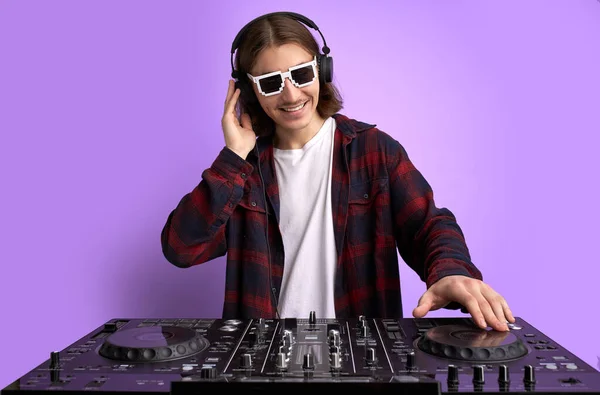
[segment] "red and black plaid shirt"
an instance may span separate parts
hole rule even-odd
[[[371,316],[401,318],[402,312],[398,258],[398,253],[428,286],[447,275],[463,275],[482,279],[481,272],[472,264],[463,234],[451,211],[435,206],[431,187],[410,161],[404,148],[390,136],[371,125],[336,114],[334,118],[337,124],[334,143],[332,187],[333,220],[338,261],[335,280],[335,307],[337,317]],[[257,157],[254,150],[244,160],[227,148],[223,148],[210,168],[206,169],[198,186],[185,195],[169,216],[161,235],[163,253],[168,261],[179,267],[187,268],[227,254],[226,283],[223,318],[272,318],[277,314],[273,295],[279,295],[284,263],[283,243],[278,225],[280,203],[270,138],[259,138],[256,145],[260,154],[260,168],[266,187],[266,208],[261,180],[256,167]],[[269,250],[267,249],[265,228],[268,222]]]

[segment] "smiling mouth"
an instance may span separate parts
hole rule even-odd
[[[301,110],[305,106],[308,101],[306,101],[295,107],[280,107],[280,111],[281,110],[285,112],[293,112]]]

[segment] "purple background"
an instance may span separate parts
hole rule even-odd
[[[595,367],[600,350],[598,307],[599,138],[600,126],[600,2],[594,0],[530,1],[443,1],[338,2],[227,1],[217,2],[185,1],[0,1],[0,112],[1,226],[0,347],[3,356],[0,388],[48,358],[50,351],[62,349],[113,317],[219,317],[223,295],[224,258],[185,271],[170,265],[161,254],[159,234],[169,212],[194,187],[224,144],[220,122],[229,73],[229,54],[232,38],[245,23],[264,12],[287,10],[306,14],[322,28],[335,60],[335,79],[345,99],[345,114],[379,126],[399,140],[434,188],[438,204],[454,211],[465,232],[474,259],[485,279],[508,299],[511,309]],[[404,313],[409,316],[425,285],[402,263]]]

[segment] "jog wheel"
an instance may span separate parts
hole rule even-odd
[[[417,344],[418,348],[428,354],[447,359],[477,362],[499,362],[518,359],[527,355],[528,351],[522,341],[515,335],[510,332],[503,332],[458,325],[443,325],[430,329],[418,339]]]
[[[141,327],[121,330],[114,333],[107,338],[98,351],[101,356],[115,360],[131,362],[158,362],[174,360],[189,357],[202,351],[209,346],[208,340],[192,329],[174,326],[153,326],[151,327]]]

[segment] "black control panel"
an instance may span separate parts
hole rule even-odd
[[[351,320],[318,318],[312,313],[306,318],[273,320],[269,319],[242,320],[232,319],[112,319],[60,352],[50,352],[50,358],[2,390],[2,395],[20,392],[110,392],[146,394],[169,393],[175,395],[217,390],[241,390],[247,392],[280,392],[295,387],[319,391],[369,389],[382,393],[503,393],[600,393],[600,373],[520,317],[508,332],[480,329],[468,318],[379,319],[362,316]]]

